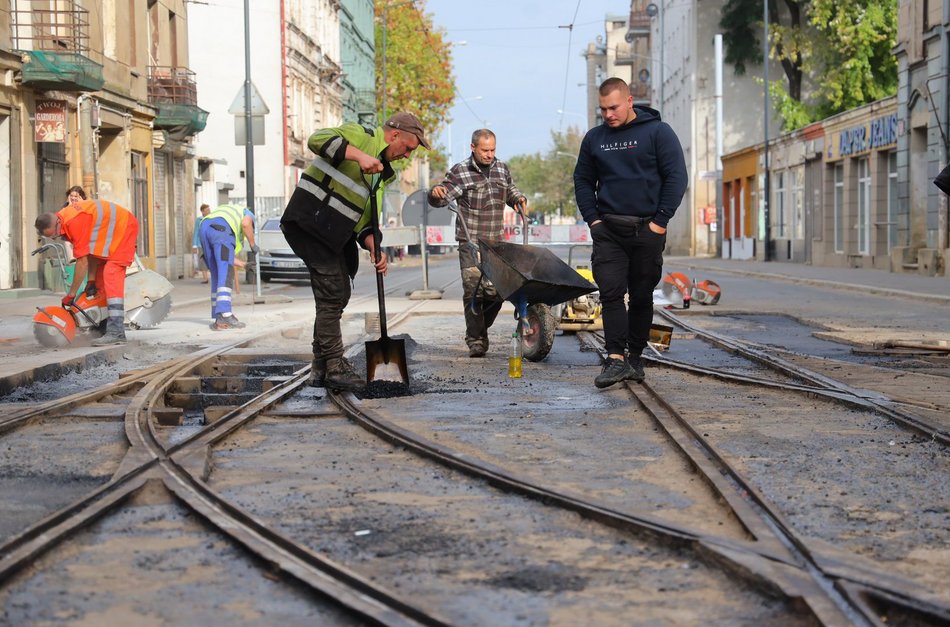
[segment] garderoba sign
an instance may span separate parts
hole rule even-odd
[[[66,138],[67,110],[67,103],[63,100],[37,100],[35,118],[35,142],[51,142],[64,143]]]

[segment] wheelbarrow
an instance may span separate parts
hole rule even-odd
[[[484,278],[490,280],[500,297],[514,304],[519,323],[517,332],[522,342],[523,356],[530,361],[541,361],[546,357],[553,345],[556,322],[550,308],[573,299],[581,295],[597,291],[597,286],[588,281],[548,249],[527,244],[528,234],[526,218],[519,212],[523,225],[523,244],[478,240],[479,266]],[[453,201],[449,203],[448,209],[457,215],[467,240],[467,245],[473,246],[471,237],[457,204]]]

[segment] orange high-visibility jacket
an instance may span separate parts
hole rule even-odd
[[[73,255],[78,258],[88,255],[128,264],[134,259],[138,224],[134,215],[128,210],[112,202],[99,199],[80,201],[76,207],[70,204],[57,212],[62,222],[64,234],[74,247]]]

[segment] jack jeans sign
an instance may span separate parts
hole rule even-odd
[[[898,133],[897,115],[895,113],[871,120],[868,124],[856,126],[840,131],[837,138],[838,155],[834,154],[834,144],[828,146],[828,159],[858,154],[896,144]]]

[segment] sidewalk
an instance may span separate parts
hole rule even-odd
[[[114,360],[128,352],[125,346],[94,348],[83,342],[57,349],[44,348],[33,338],[32,319],[37,309],[60,304],[62,293],[30,289],[0,291],[0,398],[16,386],[39,380],[54,380],[64,371],[81,369],[90,364]],[[168,320],[158,327],[144,331],[132,331],[132,340],[139,338],[160,347],[164,339],[187,337],[200,345],[216,333],[208,328],[210,317],[210,287],[197,278],[173,280],[172,309]],[[257,299],[255,286],[241,283],[241,293],[233,296],[233,301],[238,311],[246,311],[258,305],[278,304],[290,301],[289,297],[279,294],[288,284],[262,284],[262,298]],[[197,313],[181,313],[190,306]],[[184,323],[175,323],[174,318],[183,319]]]
[[[827,288],[915,299],[950,306],[950,278],[895,273],[879,270],[814,266],[796,263],[688,257],[664,257],[664,271],[681,271],[692,278],[695,272],[697,279],[708,278],[699,275],[703,272],[718,272],[798,283]]]

